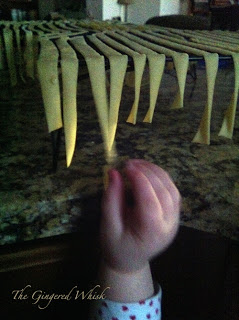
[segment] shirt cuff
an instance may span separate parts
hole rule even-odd
[[[151,298],[134,303],[122,303],[112,301],[107,299],[103,300],[99,300],[92,305],[92,310],[90,320],[141,320],[145,319],[154,320],[161,320],[161,309],[162,291],[160,286],[156,283],[156,294]]]

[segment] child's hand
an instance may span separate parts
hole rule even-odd
[[[100,233],[101,237],[101,245],[105,262],[108,266],[118,272],[127,273],[137,271],[143,269],[154,256],[166,249],[175,237],[179,224],[179,218],[181,199],[179,192],[167,173],[162,169],[155,165],[143,160],[128,160],[125,166],[124,172],[130,184],[134,202],[133,207],[127,204],[125,192],[126,191],[123,179],[121,175],[118,171],[113,169],[109,171],[109,186],[105,193],[102,205],[102,216]]]

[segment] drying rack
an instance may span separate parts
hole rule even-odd
[[[61,128],[51,132],[52,155],[52,171],[53,173],[57,172],[58,163],[60,152],[62,138],[63,132],[63,128]],[[192,64],[192,68],[189,70],[189,74],[192,78],[194,82],[194,85],[192,89],[191,94],[192,95],[194,90],[197,78],[197,73],[196,64]],[[203,57],[195,56],[190,55],[192,56],[189,56],[189,61],[192,62],[199,62],[204,60]],[[231,56],[227,56],[219,55],[219,61],[229,61],[233,60]],[[128,57],[129,60],[128,71],[132,71],[134,70],[133,63],[131,57]],[[90,76],[88,75],[82,75],[78,77],[78,82],[84,80]],[[79,60],[79,66],[86,66],[85,60],[81,59],[83,60]],[[173,59],[170,57],[166,57],[166,62],[173,62]],[[106,57],[106,69],[109,68],[109,63]]]
[[[97,31],[89,29],[87,29],[87,25],[79,26],[78,22],[52,22],[40,21],[38,26],[36,21],[33,27],[29,22],[25,25],[20,23],[7,22],[6,25],[13,34],[10,44],[13,51],[14,45],[22,46],[22,41],[17,38],[17,28],[19,28],[19,34],[23,35],[27,37],[30,33],[39,35],[40,34],[47,35],[53,42],[61,37],[62,33],[67,32],[69,40],[78,35],[82,36],[87,42],[87,36],[99,32],[104,33],[105,31],[108,37],[107,30],[108,24],[104,22],[97,22],[101,29]],[[52,169],[54,173],[57,169],[61,144],[61,140],[63,132],[62,128],[60,128],[51,132],[52,151]],[[192,78],[195,84],[197,79],[196,66],[197,65],[192,63],[188,73]],[[204,60],[204,56],[189,54],[188,52],[189,62],[198,62]],[[127,71],[134,71],[134,63],[132,57],[126,54],[128,58]],[[224,60],[231,61],[232,59],[232,55],[218,54],[219,62]],[[77,54],[79,66],[86,66],[86,61],[82,56]],[[177,53],[186,53],[178,48],[172,47],[165,45],[165,48],[172,50]],[[162,32],[162,28],[153,28],[152,31],[158,35],[166,35]],[[110,64],[108,59],[103,53],[105,60],[105,70],[110,69]],[[84,75],[78,76],[78,83],[89,76],[89,73]],[[165,54],[165,58],[166,62],[172,62],[173,58],[172,56]],[[3,34],[4,27],[4,23],[0,21],[0,33]],[[179,33],[180,37],[187,41],[192,36],[183,36]],[[217,53],[217,51],[206,50],[210,53]],[[95,45],[91,43],[92,48],[96,49]],[[106,31],[102,30],[102,26],[106,27]],[[130,34],[132,30],[125,30]],[[60,68],[60,60],[59,58],[58,63]],[[146,37],[146,41],[151,41]],[[7,52],[7,47],[5,44],[5,49]],[[155,44],[154,39],[151,43]],[[172,30],[168,29],[170,34]],[[117,29],[113,31],[121,31]],[[239,35],[238,37],[238,43],[239,45]],[[61,110],[62,114],[63,110]]]

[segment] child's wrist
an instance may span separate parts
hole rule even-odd
[[[107,298],[114,301],[121,302],[135,302],[146,299],[154,295],[154,287],[149,262],[146,263],[141,269],[127,272],[118,270],[116,270],[108,265],[104,260],[102,260],[100,269],[99,278],[102,286],[111,287],[108,291]]]
[[[143,262],[144,261],[140,262],[138,260],[136,264],[131,261],[130,260],[124,263],[117,263],[119,262],[113,263],[109,260],[103,256],[102,255],[101,265],[104,265],[104,267],[112,270],[119,274],[126,275],[128,275],[140,272],[142,270],[149,265],[149,262],[147,260]]]

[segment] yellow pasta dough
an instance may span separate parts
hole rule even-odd
[[[0,70],[3,70],[5,65],[5,62],[4,49],[2,37],[0,37]]]
[[[141,83],[144,70],[146,61],[146,55],[144,54],[140,54],[121,44],[104,34],[99,34],[98,32],[97,37],[101,39],[108,44],[121,51],[132,57],[134,62],[135,78],[135,99],[128,118],[127,121],[133,124],[136,124],[138,108],[140,95]]]
[[[183,106],[184,92],[187,73],[188,68],[189,58],[188,54],[184,53],[179,53],[151,42],[144,40],[143,39],[139,37],[137,37],[143,34],[141,32],[136,30],[132,30],[132,32],[136,35],[129,35],[128,37],[136,42],[145,46],[157,52],[159,52],[171,57],[172,57],[174,62],[177,75],[179,88],[179,92],[176,96],[176,98],[174,102],[173,103],[172,108],[182,108]],[[150,39],[150,36],[147,38]]]
[[[111,150],[109,144],[108,124],[109,122],[108,109],[108,104],[106,88],[105,62],[104,57],[99,54],[86,43],[83,37],[76,37],[71,40],[72,43],[77,50],[83,55],[87,64],[88,69],[92,88],[92,91],[95,103],[102,134],[103,138],[106,155],[107,162],[109,162],[111,158]]]
[[[227,50],[231,50],[234,51],[234,50],[239,48],[239,43],[238,39],[234,39],[230,37],[221,36],[217,35],[213,36],[213,33],[197,31],[196,32],[188,31],[187,32],[188,36],[190,37],[190,41],[194,41],[198,43],[202,43],[220,47],[225,48],[225,45]]]
[[[21,78],[23,82],[25,82],[24,75],[24,67],[23,54],[21,44],[20,33],[20,29],[19,31],[20,24],[18,23],[13,26],[13,30],[15,34],[15,36],[17,48],[16,64],[19,69],[19,75]]]
[[[145,34],[144,36],[164,45],[171,46],[173,48],[185,51],[193,54],[199,56],[203,56],[206,64],[206,71],[208,94],[207,101],[204,110],[203,116],[201,120],[199,128],[193,140],[193,142],[201,143],[206,144],[210,144],[210,134],[211,114],[213,101],[213,97],[216,77],[218,69],[218,58],[219,60],[218,54],[214,53],[209,53],[200,49],[196,48],[192,46],[187,46],[187,42],[179,39],[175,39],[172,41],[160,38],[155,33]],[[205,47],[200,45],[199,44],[200,48]],[[181,81],[184,82],[183,78]]]
[[[160,30],[160,34],[154,32],[154,35],[158,35],[159,36],[163,39],[172,41],[174,39],[174,35],[184,35],[179,37],[175,38],[175,41],[179,43],[185,44],[190,46],[192,41],[193,42],[200,44],[207,44],[211,46],[225,48],[225,44],[227,45],[227,49],[233,51],[238,50],[238,42],[234,41],[229,41],[231,40],[226,41],[219,37],[215,38],[211,37],[209,33],[207,32],[201,33],[196,31],[184,30],[178,30],[176,29],[171,31],[171,33]],[[185,39],[186,36],[188,40]],[[151,33],[153,32],[149,32],[147,33]],[[228,42],[227,44],[225,43]]]
[[[109,60],[110,64],[110,93],[109,116],[109,133],[108,131],[109,139],[109,149],[112,150],[114,143],[117,126],[118,120],[119,110],[121,99],[124,80],[128,62],[128,58],[127,55],[123,55],[108,46],[101,41],[94,35],[92,36],[88,36],[88,39],[98,47]]]
[[[238,100],[239,80],[239,54],[237,54],[233,53],[232,55],[234,63],[235,77],[234,93],[233,94],[229,105],[226,111],[221,128],[219,133],[219,137],[220,136],[226,137],[231,139],[233,135],[236,112],[236,111]]]
[[[77,125],[77,89],[78,71],[78,67],[79,63],[75,52],[72,48],[68,43],[66,37],[61,37],[56,43],[60,51],[61,57],[61,69],[62,73],[63,99],[63,119],[65,136],[66,152],[66,157],[67,167],[69,167],[71,163],[75,148],[76,141]]]
[[[127,80],[134,84],[134,102],[127,119],[129,123],[136,124],[143,73],[148,59],[150,92],[149,97],[149,106],[143,121],[148,123],[152,122],[162,77],[164,72],[166,56],[172,58],[177,75],[178,91],[171,107],[172,109],[183,108],[185,88],[189,62],[189,54],[204,58],[206,67],[207,93],[207,99],[199,127],[193,141],[199,143],[210,144],[210,130],[215,83],[218,70],[218,54],[232,56],[235,72],[234,91],[228,107],[225,114],[219,135],[229,138],[233,136],[239,88],[239,34],[225,31],[193,31],[159,27],[119,25],[108,22],[68,20],[62,21],[0,22],[2,29],[2,38],[3,42],[12,87],[17,84],[18,74],[24,82],[24,70],[27,76],[34,79],[37,65],[38,76],[40,81],[49,132],[59,129],[64,123],[67,168],[71,164],[76,142],[77,126],[77,86],[78,74],[87,67],[103,140],[107,165],[105,169],[105,185],[107,185],[107,176],[106,172],[116,158],[115,142],[123,86],[128,65],[128,57],[133,63],[134,71],[127,75]],[[110,94],[108,100],[106,86],[106,71],[105,56],[110,66]],[[77,52],[81,54],[87,65],[79,67]],[[58,70],[61,70],[62,82],[62,107]],[[88,29],[103,31],[89,35]],[[40,43],[40,53],[38,58],[38,47]]]
[[[145,117],[143,121],[151,123],[152,121],[158,94],[161,81],[165,65],[165,59],[166,59],[165,55],[157,53],[139,44],[134,42],[127,37],[128,33],[124,32],[119,32],[119,34],[114,33],[113,36],[133,49],[142,54],[146,54],[149,64],[150,86],[150,103],[149,108]],[[112,34],[108,32],[107,34]]]
[[[220,47],[202,43],[194,43],[190,42],[189,45],[195,48],[199,48],[205,50],[215,51],[223,55],[232,56],[234,65],[235,78],[234,87],[234,91],[228,107],[225,115],[223,121],[221,129],[218,136],[223,136],[228,138],[232,138],[233,134],[235,119],[237,105],[238,99],[239,82],[238,61],[238,56],[239,54],[229,50],[227,50],[227,47],[225,48]],[[212,68],[208,67],[210,63],[214,63],[214,66],[217,63],[216,60],[213,62],[208,61],[208,64],[206,64],[206,70],[208,74]],[[177,30],[172,32],[178,32],[187,36],[190,34],[188,31]],[[200,140],[200,135],[202,138],[202,134],[197,134],[194,141]],[[208,82],[213,79],[209,74],[208,76]],[[205,110],[209,108],[207,104]],[[207,113],[205,112],[205,118]],[[209,101],[212,100],[213,96]],[[204,134],[205,136],[205,131]]]
[[[24,29],[25,33],[26,47],[24,55],[25,65],[26,63],[26,72],[27,76],[33,79],[34,79],[35,75],[34,61],[34,57],[33,38],[33,32],[28,30]]]
[[[13,42],[13,34],[12,30],[8,27],[5,27],[3,30],[3,36],[5,47],[7,62],[8,67],[10,76],[11,87],[17,85],[17,71],[15,61],[14,51]]]
[[[205,54],[204,57],[206,66],[207,86],[208,95],[207,96],[207,101],[202,118],[200,124],[199,128],[193,140],[193,142],[201,143],[210,144],[210,132],[211,116],[213,100],[214,90],[216,77],[218,69],[218,58],[219,60],[218,54]]]
[[[45,38],[41,38],[40,41],[41,49],[39,58],[37,63],[39,80],[41,85],[42,94],[45,110],[48,127],[49,133],[62,127],[63,123],[62,122],[61,107],[60,88],[58,74],[58,59],[59,55],[56,46],[52,42],[52,41]]]

